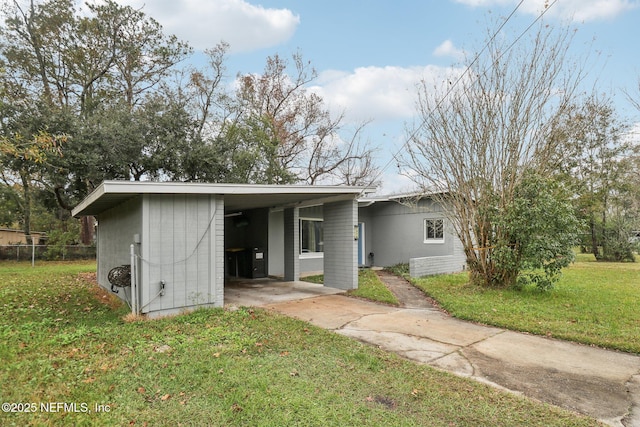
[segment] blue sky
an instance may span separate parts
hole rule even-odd
[[[231,51],[227,64],[231,78],[238,73],[261,72],[267,56],[277,53],[287,57],[298,50],[316,69],[320,76],[311,89],[320,94],[334,112],[345,111],[347,119],[355,124],[363,120],[373,121],[367,127],[366,137],[372,144],[380,147],[378,163],[382,166],[404,144],[406,123],[411,123],[415,110],[416,93],[415,86],[420,79],[447,73],[459,60],[462,51],[473,52],[480,46],[491,24],[508,16],[518,6],[519,0],[213,0],[119,0],[125,4],[140,7],[164,26],[167,32],[175,34],[199,50],[214,46],[222,39],[231,44]],[[591,77],[597,82],[598,90],[613,97],[621,117],[635,123],[640,123],[640,114],[626,102],[622,90],[635,91],[639,99],[638,82],[640,78],[640,0],[529,0],[524,0],[505,29],[505,34],[513,36],[526,28],[547,4],[553,3],[544,18],[549,25],[570,24],[578,30],[572,48],[575,55],[590,53],[595,62]],[[410,190],[411,182],[399,176],[396,168],[392,166],[383,171],[383,190],[387,192]]]

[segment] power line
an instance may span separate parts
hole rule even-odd
[[[508,22],[514,16],[525,0],[521,0],[488,40],[480,51],[474,56],[473,60],[469,63],[464,71],[448,88],[445,94],[436,103],[435,109],[439,108],[462,80],[470,71],[472,67],[479,59],[502,30]],[[549,4],[545,8],[527,28],[519,34],[514,41],[499,55],[498,60],[516,44],[559,0],[554,0]],[[413,140],[417,133],[416,128],[397,151],[392,155],[391,159],[387,162],[376,176],[370,181],[369,185],[371,185],[382,176],[382,175],[397,158],[400,152],[406,148],[409,143]],[[428,114],[432,114],[432,109]]]

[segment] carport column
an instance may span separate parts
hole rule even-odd
[[[284,209],[284,280],[289,281],[298,281],[300,272],[299,261],[299,246],[300,242],[299,237],[299,207]]]
[[[357,200],[338,202],[325,204],[323,208],[324,224],[324,286],[348,290],[358,288],[357,255],[357,244],[355,229],[358,223]]]

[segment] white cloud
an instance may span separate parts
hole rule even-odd
[[[300,22],[300,17],[287,9],[275,9],[251,4],[244,0],[156,0],[152,1],[140,0],[122,0],[123,3],[142,10],[163,25],[167,33],[175,34],[182,40],[188,41],[193,47],[199,50],[213,47],[223,40],[229,43],[232,52],[245,52],[277,45],[286,41],[292,37]]]
[[[427,66],[403,67],[388,66],[384,67],[360,67],[351,72],[345,72],[332,70],[321,73],[314,87],[309,89],[319,94],[334,111],[345,111],[348,120],[355,122],[367,120],[381,121],[388,120],[408,119],[414,116],[416,111],[417,86],[421,80],[430,81],[446,81],[446,76],[451,73],[451,69],[428,65]]]
[[[455,46],[451,40],[446,40],[436,48],[433,53],[435,56],[442,57],[451,57],[457,60],[462,60],[464,57],[464,51],[455,47]]]
[[[412,173],[409,171],[403,171],[399,173],[396,167],[388,168],[388,169],[381,177],[382,184],[376,193],[377,195],[408,194],[418,191],[420,187],[415,181],[408,176]]]
[[[528,14],[536,15],[540,14],[543,10],[551,5],[549,10],[546,15],[562,19],[571,19],[578,22],[583,22],[614,18],[624,13],[640,6],[637,0],[559,0],[554,3],[550,0],[530,0],[524,2],[520,7],[521,11]],[[519,2],[516,0],[453,0],[459,3],[474,7],[509,6],[514,6]]]

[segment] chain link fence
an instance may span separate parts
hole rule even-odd
[[[0,245],[0,260],[24,261],[43,260],[51,261],[52,260],[67,260],[96,259],[96,246],[64,245],[37,245],[15,244],[13,245]]]

